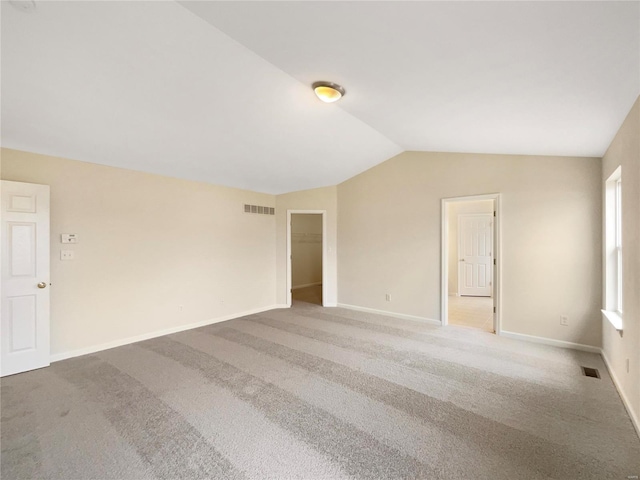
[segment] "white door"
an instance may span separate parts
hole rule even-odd
[[[49,321],[50,291],[49,236],[49,186],[7,181],[1,181],[2,280],[1,291],[1,325],[0,364],[1,376],[9,375],[48,366],[50,354]]]
[[[460,295],[471,296],[492,296],[492,278],[493,216],[489,214],[460,214],[459,219],[458,230],[459,282],[458,291]]]

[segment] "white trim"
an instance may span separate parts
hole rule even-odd
[[[287,245],[287,254],[286,258],[287,264],[287,282],[286,280],[287,290],[286,295],[288,308],[292,305],[292,297],[291,293],[292,287],[291,236],[291,214],[322,214],[322,268],[322,298],[323,306],[332,306],[326,303],[327,293],[327,286],[329,279],[327,277],[327,261],[328,257],[327,246],[327,210],[298,210],[292,209],[287,211],[286,239]]]
[[[634,411],[631,404],[629,400],[626,396],[614,371],[605,353],[603,348],[600,352],[610,376],[626,409],[638,436],[640,437],[640,422],[638,417]]]
[[[101,344],[70,351],[54,354],[50,356],[50,362],[55,362],[83,355],[90,354],[109,349],[134,343],[154,338],[197,328],[208,325],[263,312],[279,308],[289,308],[289,305],[273,305],[267,307],[259,308],[220,317],[213,319],[202,321],[138,335]]]
[[[417,321],[434,325],[440,326],[441,322],[439,320],[422,317],[417,316],[386,311],[370,308],[346,304],[338,303],[337,307],[358,311],[383,315],[389,316],[402,319],[411,320]]]
[[[541,337],[507,331],[502,330],[501,336],[508,338],[551,346],[595,353],[600,353],[601,349],[599,347],[571,342],[553,339],[545,337]]]
[[[494,330],[497,335],[501,335],[502,331],[502,241],[501,214],[501,194],[499,193],[459,197],[445,198],[441,199],[441,315],[440,322],[444,327],[448,322],[448,247],[448,222],[449,204],[455,202],[490,200],[494,200],[494,207],[496,214],[494,219],[495,223],[495,228],[493,256],[497,263],[493,280],[493,296],[496,309],[494,324]]]
[[[313,282],[315,283],[301,284],[303,285],[291,286],[292,290],[300,289],[314,286],[318,286],[322,285],[322,282]]]
[[[623,330],[623,321],[621,316],[618,312],[608,311],[603,309],[601,310],[604,319],[608,320],[611,324],[617,331],[622,332]]]
[[[602,252],[603,256],[603,281],[602,285],[603,309],[608,312],[622,311],[624,306],[618,304],[623,288],[618,269],[619,265],[618,260],[617,236],[618,232],[618,210],[616,181],[621,178],[621,166],[618,166],[615,170],[607,179],[604,183],[603,194],[603,248]],[[621,330],[623,325],[618,326],[613,321],[612,323],[616,329]],[[607,318],[610,322],[613,319]],[[622,317],[620,321],[622,324]]]

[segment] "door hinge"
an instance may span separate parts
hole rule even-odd
[[[493,313],[496,313],[496,308],[494,305],[493,309]]]
[[[496,211],[494,211],[493,214],[494,217],[496,217]]]
[[[493,264],[496,265],[496,259],[494,257],[493,261]]]

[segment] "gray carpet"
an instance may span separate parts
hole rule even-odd
[[[226,478],[285,479],[395,478],[418,479],[621,479],[640,474],[640,442],[599,356],[515,341],[478,331],[451,326],[445,329],[388,317],[298,303],[293,309],[272,311],[52,364],[48,368],[2,379],[1,479],[171,479]],[[602,380],[581,377],[580,364],[600,369]]]

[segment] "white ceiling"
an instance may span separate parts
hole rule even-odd
[[[640,2],[181,2],[57,2],[41,0],[33,13],[23,13],[2,1],[2,146],[271,193],[278,193],[336,184],[404,150],[602,156],[640,91]],[[338,104],[324,105],[314,97],[309,85],[318,79],[342,83],[348,93]]]

